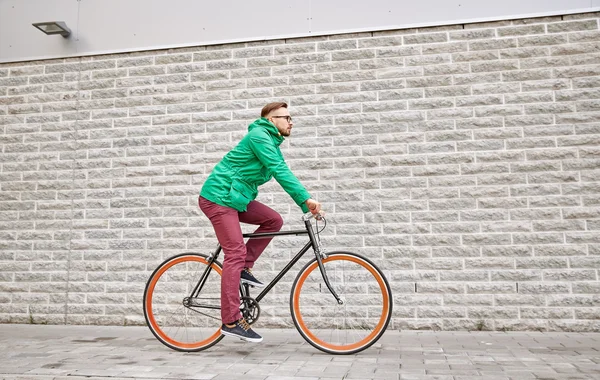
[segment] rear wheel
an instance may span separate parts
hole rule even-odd
[[[392,296],[390,287],[383,273],[369,260],[357,254],[349,252],[331,252],[323,262],[327,276],[333,288],[344,302],[340,305],[326,286],[316,260],[309,262],[299,273],[292,287],[290,302],[291,313],[295,326],[306,341],[318,349],[331,354],[351,354],[359,352],[369,347],[377,341],[385,331],[392,315]]]
[[[210,267],[210,272],[198,297],[190,298],[192,292],[203,274],[209,266],[207,256],[195,253],[184,253],[168,259],[157,267],[149,279],[145,288],[143,304],[144,313],[148,327],[160,342],[173,349],[187,352],[204,350],[219,342],[223,337],[220,331],[221,324],[220,307],[221,276],[222,270],[221,264],[215,261]]]

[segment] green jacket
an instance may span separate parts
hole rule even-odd
[[[287,166],[279,147],[284,140],[275,126],[265,118],[261,118],[249,125],[248,132],[244,137],[214,168],[202,187],[200,195],[208,200],[220,205],[233,208],[241,212],[246,211],[248,204],[257,197],[259,186],[267,182],[273,177],[302,209],[305,213],[309,211],[305,203],[311,196]]]

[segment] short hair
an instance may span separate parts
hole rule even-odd
[[[268,104],[263,107],[261,113],[261,117],[265,117],[273,111],[278,109],[281,108],[286,108],[288,107],[287,103],[283,102],[273,102]]]

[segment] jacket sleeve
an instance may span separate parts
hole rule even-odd
[[[297,178],[291,171],[283,159],[272,139],[266,131],[256,131],[259,133],[251,133],[249,146],[259,160],[268,170],[272,172],[275,179],[290,196],[294,201],[305,213],[309,211],[308,207],[306,206],[305,201],[311,198],[311,196]]]

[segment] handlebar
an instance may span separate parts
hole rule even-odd
[[[310,211],[302,216],[302,221],[307,221],[313,218],[314,218],[320,221],[323,220],[324,220],[325,217],[320,213],[313,215]]]

